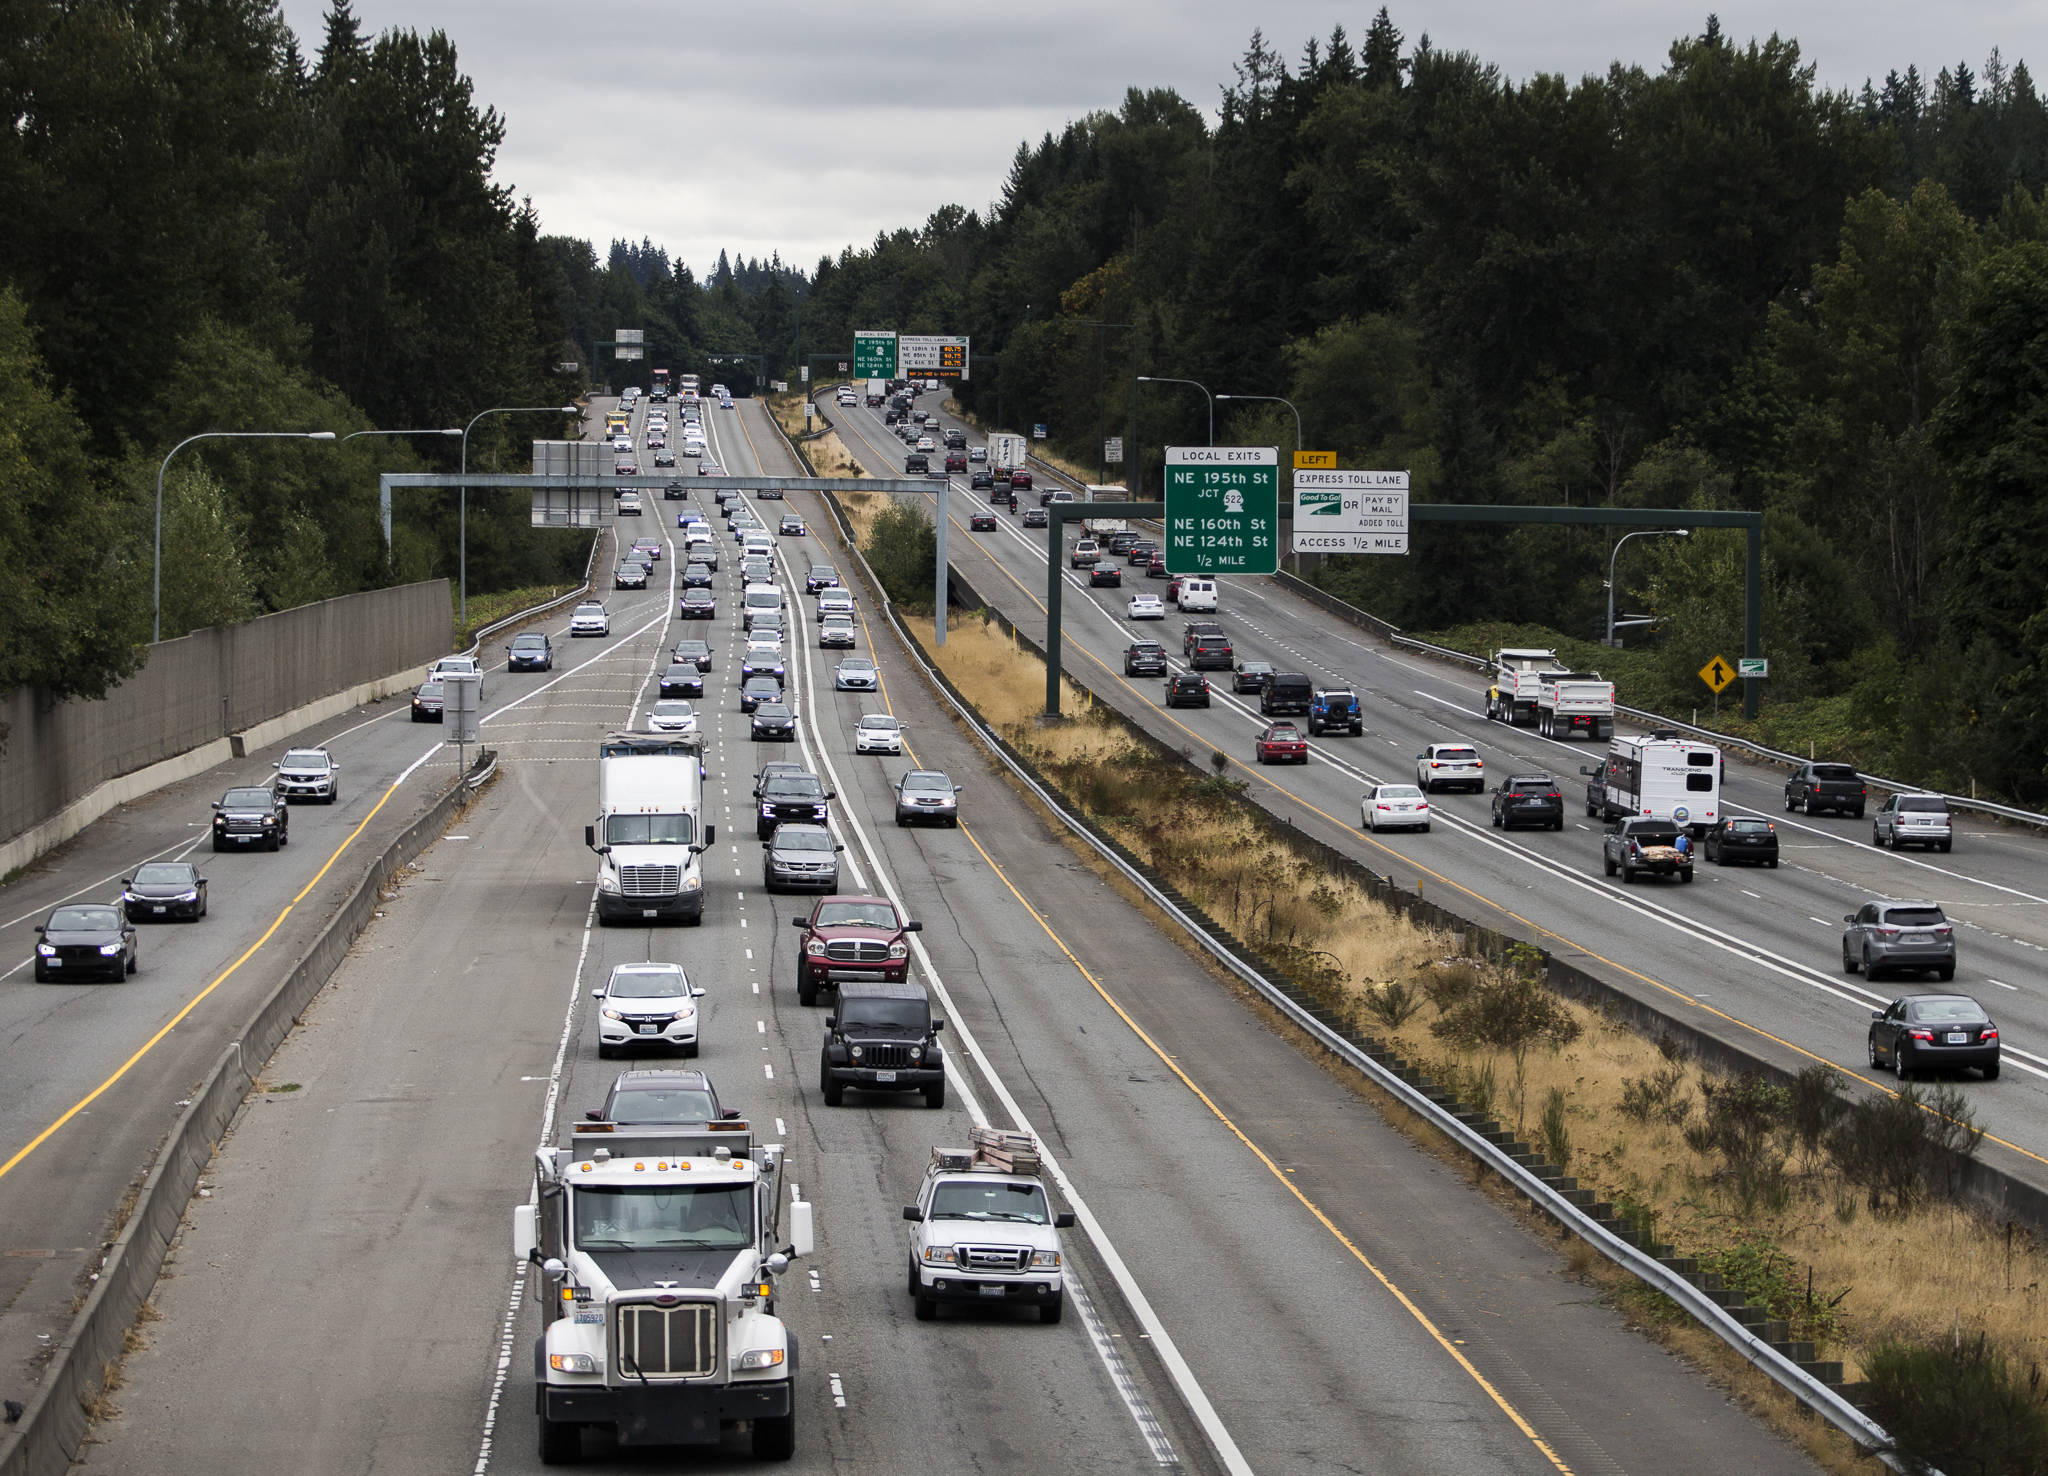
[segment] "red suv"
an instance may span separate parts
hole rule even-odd
[[[922,922],[905,919],[892,901],[853,895],[829,895],[819,899],[808,917],[791,918],[792,925],[804,931],[795,975],[799,1000],[806,1007],[815,1003],[820,988],[834,989],[840,980],[905,981],[908,973],[908,934],[922,930]]]
[[[1010,479],[1010,485],[1016,490],[1030,490],[1033,485],[1032,474],[1027,471],[1020,470],[1012,473]]]

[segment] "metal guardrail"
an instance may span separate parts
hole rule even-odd
[[[1381,634],[1394,645],[1484,670],[1487,664],[1484,657],[1428,643],[1400,633],[1398,628],[1291,575],[1280,575],[1281,585],[1358,626]],[[1768,762],[1794,766],[1810,761],[1806,758],[1662,714],[1616,703],[1615,712],[1645,726],[1680,731]],[[2007,806],[1969,796],[1941,794],[1951,808],[1978,812],[2016,823],[2048,828],[2048,814]],[[1918,785],[1859,771],[1857,776],[1869,785],[1899,793],[1939,793]]]
[[[486,638],[495,632],[528,620],[587,594],[591,589],[597,549],[602,536],[601,530],[593,536],[583,583],[575,589],[537,605],[515,613],[478,629],[471,646],[456,654],[478,656]]]
[[[1541,1177],[1320,1020],[1214,936],[1142,872],[1117,853],[1014,756],[928,660],[895,610],[859,548],[852,547],[886,617],[909,653],[979,741],[1057,819],[1167,915],[1208,954],[1325,1047],[1496,1172],[1540,1209],[1641,1281],[1668,1296],[1757,1369],[1896,1471],[1908,1468],[1889,1452],[1891,1436],[1842,1394],[1785,1356],[1699,1287],[1640,1248],[1614,1234]]]

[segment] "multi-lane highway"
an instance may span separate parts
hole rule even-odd
[[[1777,823],[1784,860],[1776,870],[1701,865],[1695,886],[1625,885],[1602,875],[1597,823],[1584,817],[1579,766],[1596,762],[1601,745],[1552,739],[1485,720],[1479,678],[1378,642],[1264,579],[1223,579],[1220,620],[1240,657],[1355,686],[1366,702],[1366,735],[1315,739],[1307,768],[1267,769],[1254,762],[1251,739],[1263,726],[1255,702],[1212,680],[1214,707],[1165,711],[1160,682],[1122,677],[1122,651],[1133,638],[1163,639],[1176,671],[1181,621],[1132,622],[1124,617],[1129,594],[1165,585],[1128,569],[1123,589],[1089,589],[1085,578],[1063,571],[1067,673],[1171,743],[1227,753],[1259,802],[1391,876],[1478,920],[1537,940],[1624,988],[1792,1060],[1823,1060],[1877,1082],[1865,1051],[1869,1012],[1905,992],[1950,987],[1978,996],[2002,1027],[2005,1072],[1997,1083],[1960,1082],[1992,1139],[1984,1153],[2003,1167],[2048,1185],[2048,837],[1960,817],[1954,852],[1886,852],[1872,846],[1869,821],[1784,813],[1781,772],[1730,759],[1725,794],[1729,813],[1766,815]],[[1493,830],[1486,796],[1436,795],[1432,832],[1371,837],[1359,831],[1361,793],[1370,782],[1414,782],[1414,757],[1428,742],[1475,744],[1494,783],[1510,774],[1546,773],[1559,779],[1569,804],[1563,832]],[[1938,900],[1959,927],[1959,974],[1949,987],[1928,978],[1871,981],[1844,973],[1840,941],[1844,916],[1878,897]],[[956,476],[949,494],[950,556],[980,594],[1028,633],[1043,633],[1047,534],[1006,513],[995,532],[970,532],[967,519],[987,502]],[[842,437],[871,473],[901,475],[902,447],[877,410],[834,409]]]
[[[700,1065],[764,1136],[787,1144],[791,1176],[819,1215],[819,1253],[783,1278],[778,1307],[799,1338],[797,1465],[813,1470],[1795,1471],[1807,1463],[1563,1274],[1558,1255],[1456,1174],[1421,1153],[1256,1016],[1070,852],[951,722],[864,605],[860,648],[882,668],[880,694],[835,694],[797,578],[814,556],[845,564],[816,538],[825,510],[799,495],[814,535],[781,543],[797,744],[755,745],[737,708],[733,563],[727,541],[703,723],[713,847],[702,928],[595,927],[593,859],[584,848],[601,734],[644,718],[669,645],[706,627],[675,621],[674,502],[606,536],[662,538],[656,588],[610,596],[613,635],[570,648],[556,680],[518,677],[533,699],[498,725],[499,777],[410,876],[275,1061],[206,1178],[88,1466],[137,1474],[225,1469],[526,1471],[537,1466],[529,1355],[539,1325],[510,1246],[511,1210],[531,1189],[531,1150],[599,1100],[618,1065],[599,1061],[589,989],[620,961],[677,960],[705,990]],[[809,901],[761,893],[747,779],[767,756],[802,761],[832,788],[848,887],[892,896],[921,921],[913,968],[947,1021],[952,1094],[936,1112],[912,1096],[822,1105],[815,1074],[824,1013],[795,1000],[793,918]],[[903,1284],[905,1204],[933,1143],[960,1143],[974,1120],[1038,1132],[1081,1227],[1068,1233],[1070,1316],[1055,1327],[974,1309],[916,1322]],[[704,412],[714,455],[738,476],[796,471],[758,405]],[[890,781],[912,764],[941,768],[965,786],[960,829],[897,829]],[[899,759],[854,754],[850,727],[868,709],[900,715],[912,750]],[[584,1460],[595,1470],[677,1465],[676,1451],[623,1451],[589,1435]],[[679,1460],[693,1470],[749,1463],[737,1440]]]

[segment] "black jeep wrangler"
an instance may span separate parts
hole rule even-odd
[[[820,1067],[820,1092],[826,1106],[841,1106],[845,1088],[867,1091],[922,1091],[927,1108],[943,1107],[946,1094],[943,1052],[936,1039],[945,1022],[932,1018],[926,988],[913,982],[844,980],[839,984],[837,1011],[826,1019]]]

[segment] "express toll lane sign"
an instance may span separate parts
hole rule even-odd
[[[1278,450],[1273,447],[1167,447],[1165,454],[1165,556],[1168,573],[1206,575],[1269,574],[1277,572],[1279,551]]]
[[[1341,469],[1298,469],[1294,474],[1293,552],[1302,553],[1345,554],[1406,554],[1409,550],[1409,472]]]

